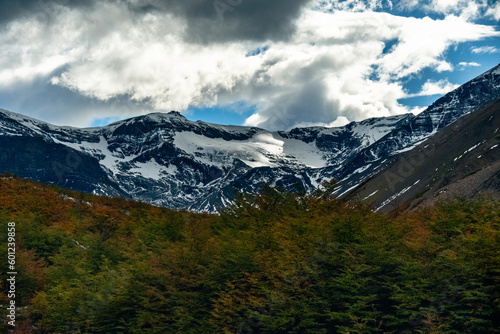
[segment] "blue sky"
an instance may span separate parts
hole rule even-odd
[[[235,1],[149,0],[78,1],[74,0],[18,1],[0,1],[0,107],[60,125],[85,126],[102,126],[114,121],[152,112],[180,111],[189,119],[224,124],[258,126],[273,130],[312,125],[334,126],[355,120],[411,112],[418,113],[440,96],[500,63],[500,2],[492,0],[248,0]]]
[[[450,63],[455,64],[454,70],[443,73],[436,72],[429,68],[424,69],[418,74],[406,81],[404,85],[405,89],[411,92],[417,92],[425,82],[426,80],[431,79],[437,81],[444,78],[452,83],[458,84],[462,84],[475,77],[481,74],[490,68],[497,66],[500,62],[500,53],[472,53],[472,49],[495,45],[495,47],[499,44],[499,40],[497,36],[496,38],[488,38],[482,41],[476,42],[468,42],[460,44],[450,48],[445,52],[444,56]],[[442,95],[440,94],[435,95],[414,97],[400,100],[406,105],[413,106],[428,106]],[[474,64],[473,66],[460,65],[461,63]]]

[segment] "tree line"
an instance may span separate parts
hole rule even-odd
[[[5,306],[0,309],[2,332],[25,333],[396,333],[500,333],[500,202],[498,198],[485,196],[474,200],[457,199],[414,211],[389,214],[374,213],[368,206],[335,198],[325,191],[310,195],[281,192],[266,186],[259,195],[239,195],[234,205],[219,215],[198,214],[155,207],[144,203],[89,195],[11,177],[1,177],[0,182],[0,212],[1,258],[7,259],[7,223],[16,222],[17,287],[16,302],[19,306],[15,328],[8,327]],[[0,305],[7,305],[7,276],[2,269]]]

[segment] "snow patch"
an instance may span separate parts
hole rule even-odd
[[[357,184],[349,188],[340,194],[338,197],[342,197],[344,195],[348,193],[352,190],[356,188],[358,186]]]
[[[372,124],[366,124],[366,121],[361,122],[356,124],[356,126],[352,130],[354,136],[358,137],[363,138],[363,145],[369,146],[379,140],[387,134],[394,130],[394,124],[401,119],[397,118],[397,119],[388,118],[383,118]]]
[[[477,144],[467,150],[462,154],[458,157],[454,158],[454,161],[456,161],[460,159],[466,154],[480,146],[480,145],[484,143],[484,141],[482,142]]]
[[[399,150],[395,151],[392,155],[403,153],[409,151],[410,151],[425,141],[430,136],[424,136],[424,138],[423,138],[409,146]]]
[[[362,199],[364,200],[362,201],[366,200],[374,195],[379,191],[377,190],[375,191],[369,195]]]
[[[377,208],[376,207],[375,211],[381,210],[380,209],[387,205],[394,200],[405,193],[409,190],[414,186],[420,182],[420,180],[417,180],[415,183],[410,186],[406,188],[405,188],[398,193],[394,195],[385,201]]]
[[[289,163],[301,165],[313,168],[320,168],[326,166],[326,162],[322,152],[316,147],[315,143],[305,143],[299,140],[282,138],[279,134],[262,131],[257,133],[251,138],[247,140],[233,140],[229,141],[218,138],[210,138],[190,132],[183,131],[175,134],[174,139],[174,145],[188,154],[192,155],[199,161],[207,164],[221,167],[238,159],[253,168],[258,167],[277,167],[285,163]]]
[[[164,173],[170,174],[178,169],[174,166],[169,166],[170,168],[168,170],[156,162],[154,158],[149,161],[145,163],[136,162],[134,167],[129,170],[131,173],[138,174],[146,178],[157,180],[159,180],[162,178]]]
[[[80,143],[76,143],[63,141],[53,138],[54,142],[64,145],[78,151],[87,153],[95,157],[99,157],[99,161],[101,165],[105,167],[109,170],[114,174],[120,174],[121,172],[118,168],[118,164],[125,162],[128,162],[137,157],[135,156],[130,156],[123,158],[114,156],[112,152],[108,149],[109,145],[107,141],[104,136],[100,136],[100,141],[97,143],[83,141]]]
[[[372,164],[368,164],[368,165],[361,167],[355,170],[349,177],[350,177],[354,174],[362,173],[363,172],[370,168]]]

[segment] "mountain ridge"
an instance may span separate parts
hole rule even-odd
[[[460,119],[434,136],[429,138],[414,149],[403,154],[390,166],[377,175],[366,181],[350,194],[350,197],[367,201],[377,210],[388,211],[404,204],[405,208],[413,209],[418,207],[431,205],[438,201],[455,197],[472,198],[481,193],[488,193],[497,195],[500,190],[500,120],[498,116],[500,112],[500,99],[499,99]]]
[[[177,112],[148,114],[116,122],[103,127],[81,128],[58,126],[0,109],[0,149],[3,157],[15,155],[16,159],[0,158],[0,172],[10,172],[40,181],[97,194],[126,197],[172,208],[214,212],[222,209],[232,202],[235,191],[256,192],[264,183],[290,190],[297,189],[308,192],[320,187],[322,182],[334,179],[339,181],[335,193],[340,196],[345,196],[359,185],[393,163],[399,155],[412,149],[420,143],[481,106],[500,96],[500,64],[447,94],[418,115],[408,114],[368,119],[333,128],[320,127],[296,128],[289,131],[273,131],[251,127],[212,124],[200,121],[192,122]]]

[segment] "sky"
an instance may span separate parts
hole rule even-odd
[[[184,0],[0,0],[0,108],[23,114],[55,124],[83,127],[105,125],[115,121],[152,112],[179,111],[189,119],[222,124],[256,126],[270,130],[286,130],[300,126],[340,126],[352,121],[411,112],[418,113],[442,95],[500,63],[500,1],[492,0]]]

